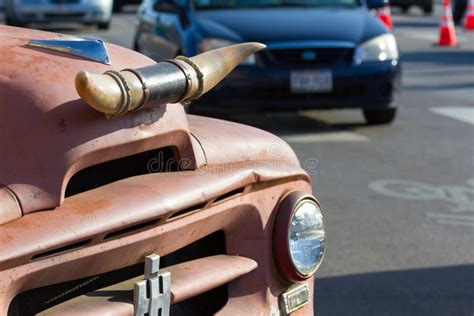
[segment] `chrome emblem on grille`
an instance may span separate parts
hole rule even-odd
[[[315,51],[309,50],[304,50],[301,55],[301,58],[305,61],[314,61],[317,57],[317,53]]]
[[[134,316],[156,315],[169,316],[170,312],[171,290],[171,276],[170,272],[159,272],[159,267],[160,259],[159,255],[153,254],[145,257],[145,279],[142,281],[136,282],[134,288]]]

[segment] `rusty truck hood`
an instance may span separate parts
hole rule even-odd
[[[71,176],[78,171],[92,165],[156,148],[171,146],[176,149],[180,157],[190,161],[189,168],[195,169],[208,164],[222,164],[238,161],[277,159],[283,164],[299,168],[299,164],[293,152],[283,141],[268,133],[238,124],[198,117],[187,117],[181,105],[172,104],[141,111],[114,120],[106,120],[103,115],[86,106],[76,93],[74,86],[74,78],[78,71],[104,72],[109,69],[137,68],[152,64],[152,60],[138,53],[107,43],[111,62],[109,66],[63,53],[26,46],[30,39],[54,39],[58,34],[33,30],[0,26],[0,184],[9,188],[17,197],[24,214],[57,207],[63,202],[65,187]],[[302,173],[293,169],[290,173]]]
[[[25,29],[0,26],[0,145],[0,184],[7,186],[18,195],[24,213],[54,207],[61,203],[65,185],[70,177],[77,171],[91,165],[154,148],[172,145],[178,147],[182,154],[194,161],[193,152],[185,113],[180,106],[166,106],[113,120],[106,120],[103,115],[92,110],[80,99],[75,90],[74,81],[75,75],[81,70],[96,72],[103,72],[109,69],[119,70],[127,67],[136,68],[155,63],[145,56],[111,44],[107,44],[111,62],[109,66],[64,53],[26,46],[30,39],[54,39],[58,34]]]

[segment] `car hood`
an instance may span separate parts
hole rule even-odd
[[[196,12],[195,17],[204,37],[210,37],[223,38],[236,41],[256,41],[265,43],[305,41],[313,40],[328,41],[342,41],[357,44],[378,35],[387,32],[381,23],[364,7],[353,7],[349,8],[335,7],[317,8],[287,8],[204,10]]]

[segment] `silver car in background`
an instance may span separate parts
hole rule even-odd
[[[113,0],[4,0],[5,20],[7,25],[20,26],[31,23],[71,22],[83,23],[89,25],[96,24],[99,29],[108,29],[110,23],[112,12]]]

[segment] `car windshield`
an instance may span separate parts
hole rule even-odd
[[[250,8],[273,7],[309,7],[332,6],[360,6],[360,0],[195,0],[195,5],[196,9],[218,9],[223,8],[227,9],[238,8]]]

